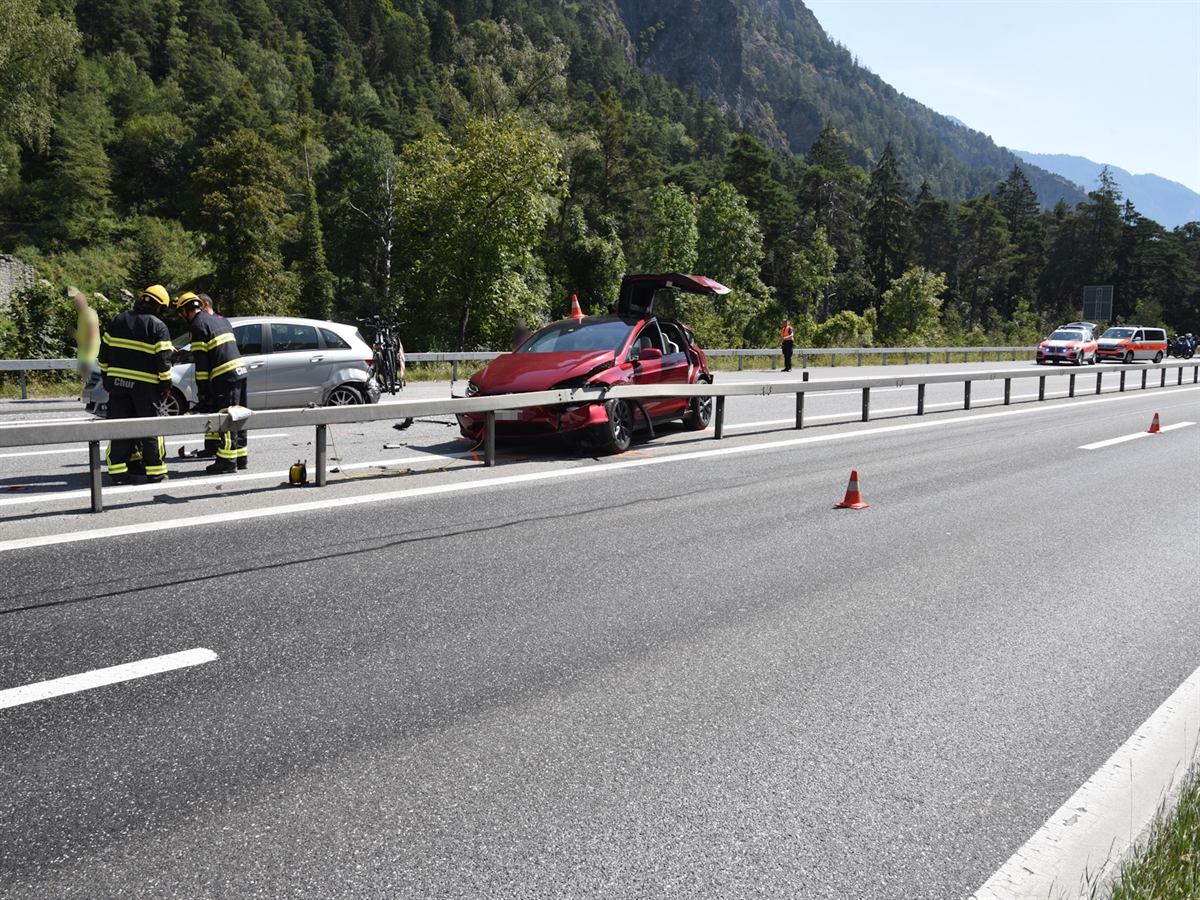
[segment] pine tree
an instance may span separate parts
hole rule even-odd
[[[871,177],[867,193],[868,205],[864,225],[864,242],[867,260],[877,292],[881,296],[905,269],[909,254],[911,209],[909,205],[907,183],[901,173],[890,141],[886,146]]]

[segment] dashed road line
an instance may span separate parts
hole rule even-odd
[[[195,649],[169,654],[46,681],[39,682],[0,691],[0,709],[13,707],[175,670],[199,665],[219,659],[213,651],[203,648]]]

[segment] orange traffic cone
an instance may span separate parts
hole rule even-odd
[[[571,298],[571,309],[569,317],[579,319],[585,318],[585,314],[583,313],[576,295],[573,294]]]
[[[849,483],[844,500],[835,504],[835,508],[861,509],[870,506],[862,498],[858,484],[858,475],[857,470],[852,470]]]
[[[1159,415],[1156,411],[1151,425],[1147,433],[1156,434],[1161,432],[1159,420]]]

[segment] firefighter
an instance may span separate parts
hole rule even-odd
[[[104,385],[109,394],[107,419],[155,417],[160,413],[156,404],[166,399],[172,387],[171,370],[172,345],[169,332],[162,318],[171,302],[165,287],[156,284],[145,289],[130,311],[122,312],[110,322],[101,339],[98,358]],[[134,475],[129,464],[139,450],[148,483],[157,483],[167,479],[163,437],[111,440],[107,453],[107,468],[113,484],[132,484]]]
[[[201,297],[186,291],[176,301],[177,312],[188,322],[191,332],[191,346],[195,364],[195,375],[201,408],[211,412],[244,404],[246,400],[246,367],[240,355],[232,327],[224,318],[206,311]],[[206,439],[217,438],[216,460],[205,469],[210,474],[226,474],[248,467],[246,431],[240,430],[206,435]]]

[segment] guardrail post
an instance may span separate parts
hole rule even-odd
[[[723,438],[724,415],[726,398],[724,395],[716,396],[716,404],[714,430],[714,438],[718,440]]]
[[[831,351],[830,353],[831,359],[831,364],[830,362],[831,367],[836,367],[837,363],[836,361],[837,357],[837,354]]]
[[[1147,385],[1147,378],[1148,370],[1143,369],[1141,373],[1141,389],[1145,390]]]
[[[862,388],[862,421],[865,422],[869,421],[870,413],[870,388]]]
[[[1100,394],[1102,386],[1102,373],[1099,369],[1096,373],[1097,374],[1096,389],[1096,394]]]
[[[325,486],[327,482],[327,425],[316,425],[315,442],[315,484],[319,487]]]
[[[1074,373],[1069,376],[1069,397],[1074,398],[1075,394],[1075,383],[1076,377]]]
[[[101,462],[99,441],[89,441],[88,445],[89,457],[89,468],[91,503],[92,513],[103,513]]]
[[[946,363],[949,364],[951,360],[951,354],[949,350],[947,350],[946,353]]]
[[[926,355],[926,364],[930,364],[931,362],[931,352],[927,352]]]
[[[926,384],[921,382],[918,386],[917,416],[924,415]]]
[[[27,383],[25,370],[21,370],[19,376],[19,381],[21,389],[21,396],[22,400],[27,399]]]
[[[1119,392],[1124,392],[1125,388],[1126,373],[1123,369],[1120,373],[1119,384]]]
[[[801,351],[801,355],[802,369],[807,369],[807,354],[803,351]],[[807,380],[807,373],[805,373],[805,380]]]
[[[485,467],[495,467],[495,425],[496,417],[494,411],[486,411],[485,416],[484,455],[484,463]]]
[[[1177,371],[1178,371],[1178,379],[1177,384],[1182,386],[1183,380],[1183,368],[1184,367],[1180,366]]]
[[[1160,369],[1161,376],[1160,377],[1160,387],[1165,387],[1166,377],[1166,368],[1164,367]]]
[[[906,367],[909,363],[909,351],[906,350],[904,355],[905,361],[905,362]]]
[[[452,381],[458,381],[458,360],[452,360]]]
[[[806,391],[797,391],[796,396],[796,429],[799,430],[803,428],[803,421]],[[802,374],[802,380],[806,382],[809,380],[809,372],[805,370]]]
[[[1045,397],[1045,388],[1046,376],[1042,375],[1044,376],[1039,376],[1039,388],[1038,401],[1044,401]]]
[[[1010,405],[1011,395],[1011,385],[1012,379],[1007,377],[1004,381],[1004,406]]]
[[[888,355],[886,351],[882,353],[882,365],[885,366],[887,365],[887,359]]]
[[[862,361],[863,355],[860,349],[857,354],[857,366],[861,367],[863,363]]]
[[[743,371],[744,358],[741,354],[737,354],[737,371]]]
[[[971,402],[971,381],[967,380],[964,384],[964,409],[969,411]]]

